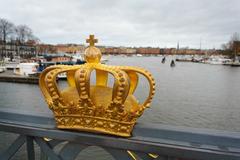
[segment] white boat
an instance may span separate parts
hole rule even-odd
[[[86,62],[84,56],[84,54],[82,53],[78,53],[78,54],[71,56],[73,62],[75,62],[77,64],[84,64]],[[106,57],[101,57],[101,63],[103,63],[103,64],[107,62],[108,61],[108,57],[104,56]]]
[[[140,54],[136,54],[137,57],[142,57],[144,55]]]
[[[225,65],[233,62],[232,61],[232,60],[227,58],[217,57],[210,57],[209,59],[204,62],[206,63],[216,65]]]
[[[60,79],[66,79],[67,77],[66,72],[64,72],[59,74],[56,76]]]
[[[6,63],[6,68],[10,70],[14,70],[15,67],[16,69],[19,64],[19,62],[6,62],[5,65]]]
[[[14,74],[23,76],[27,76],[37,73],[37,69],[39,66],[39,64],[37,63],[21,63],[15,68],[14,69]]]
[[[2,66],[0,66],[0,73],[4,72],[6,69],[6,67]]]
[[[83,62],[81,63],[85,62],[84,55],[81,53],[77,53],[79,54],[76,54],[72,56],[71,57],[73,62],[77,63],[78,62]]]
[[[240,62],[239,61],[235,61],[233,62],[232,62],[231,66],[234,67],[240,67]]]
[[[13,70],[14,70],[15,67],[16,69],[20,62],[20,57],[16,57],[18,56],[14,57],[11,61],[10,58],[6,58],[8,57],[4,58],[4,62],[6,69]]]
[[[215,58],[211,58],[207,60],[206,63],[216,65],[220,65],[224,63],[219,59]]]
[[[5,63],[2,61],[0,61],[0,73],[4,72],[6,69]]]
[[[177,55],[176,60],[176,61],[183,62],[193,62],[193,56],[185,55]]]
[[[238,56],[237,57],[235,52],[235,56],[231,65],[233,67],[240,67],[240,60]]]

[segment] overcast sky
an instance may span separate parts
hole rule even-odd
[[[201,40],[202,48],[219,48],[221,44],[227,42],[235,31],[240,33],[240,0],[0,0],[0,17],[5,18],[17,25],[20,24],[25,24],[32,28],[33,32],[42,42],[55,44],[60,43],[85,43],[85,38],[90,34],[95,34],[99,41],[99,45],[128,46],[141,46],[164,47],[176,47],[178,40],[181,48],[187,46],[194,48],[199,48]]]

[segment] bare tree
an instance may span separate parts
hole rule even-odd
[[[3,39],[3,35],[2,30],[0,25],[0,43]]]
[[[226,43],[222,44],[222,46],[221,46],[225,53],[229,55],[229,56],[233,58],[234,56],[234,51],[236,46],[233,45],[237,43],[236,42],[240,41],[240,37],[239,33],[236,32],[232,34],[229,41]]]
[[[23,25],[18,25],[15,29],[16,35],[16,39],[20,41],[22,43],[24,43],[29,40],[32,40],[36,39],[35,36],[34,36],[32,31],[31,28],[27,27],[29,26]]]
[[[228,43],[229,48],[232,52],[234,49],[234,42],[236,41],[240,41],[240,37],[239,33],[235,32],[236,33],[233,33],[231,37],[229,42]]]
[[[1,18],[0,19],[0,37],[1,35],[0,39],[2,39],[5,43],[7,39],[12,33],[13,33],[14,27],[13,23],[12,23],[5,19]]]
[[[229,48],[228,43],[225,43],[221,45],[221,48],[224,50],[228,50]]]

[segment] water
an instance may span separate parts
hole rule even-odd
[[[180,126],[186,126],[198,128],[209,128],[221,130],[236,131],[240,131],[240,83],[240,68],[220,65],[213,65],[193,63],[176,63],[176,67],[172,68],[170,66],[171,57],[168,57],[165,64],[161,64],[161,57],[126,57],[112,56],[107,64],[137,66],[145,68],[153,74],[156,82],[156,93],[151,108],[146,110],[143,116],[139,120],[139,122],[150,123],[159,123]],[[36,111],[44,113],[50,113],[50,112],[45,102],[37,85],[10,83],[4,83],[0,82],[0,104],[1,108],[8,108],[31,111]],[[148,86],[142,76],[140,83],[136,91],[136,96],[142,101],[147,95]],[[12,136],[4,135],[8,137]]]
[[[236,68],[222,65],[211,65],[195,63],[176,63],[176,67],[172,68],[168,66],[172,57],[167,58],[167,63],[163,64],[161,63],[161,57],[143,57],[127,58],[117,57],[111,60],[112,64],[141,66],[149,70],[154,76],[156,83],[156,93],[151,108],[147,110],[140,120],[145,122],[162,123],[172,125],[196,127],[197,128],[210,128],[233,131],[240,131],[240,97],[240,68]],[[141,83],[137,97],[143,97],[145,83]]]

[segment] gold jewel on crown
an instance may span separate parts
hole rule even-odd
[[[129,137],[138,117],[142,115],[145,108],[149,107],[155,91],[155,84],[153,78],[149,72],[141,68],[125,66],[111,66],[100,63],[101,55],[101,51],[93,45],[98,41],[94,39],[94,35],[90,35],[90,38],[86,40],[90,45],[85,51],[84,55],[87,63],[80,65],[68,66],[70,65],[58,65],[49,67],[44,70],[40,76],[39,84],[42,92],[49,107],[54,112],[57,127],[61,129],[71,129],[83,131],[95,132],[115,135]],[[138,84],[139,75],[143,75],[148,80],[149,86],[149,92],[148,96],[144,102],[140,104],[133,94]],[[68,87],[62,90],[59,87],[57,81],[57,76],[62,73],[66,73],[67,77]],[[109,74],[114,77],[114,83],[113,87],[107,86]],[[96,73],[96,84],[90,84],[91,73]]]

